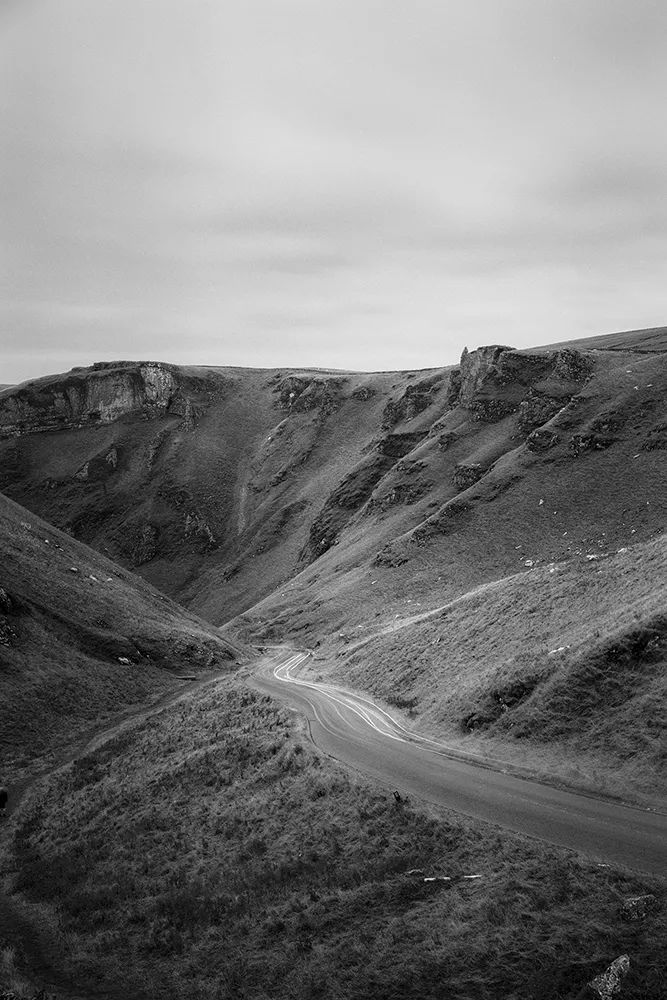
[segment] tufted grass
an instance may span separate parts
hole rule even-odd
[[[26,914],[39,911],[59,945],[61,969],[84,990],[141,998],[326,998],[344,1000],[416,998],[561,1000],[578,996],[585,982],[625,951],[633,962],[623,993],[628,1000],[661,998],[667,963],[662,945],[667,927],[664,909],[646,923],[626,924],[617,917],[622,897],[663,888],[635,874],[595,865],[580,857],[420,803],[393,800],[392,790],[354,776],[317,753],[282,708],[229,680],[221,680],[151,718],[34,787],[15,821],[10,859],[12,902]],[[426,883],[410,869],[455,877],[452,883]],[[463,874],[481,874],[475,881],[456,880]]]

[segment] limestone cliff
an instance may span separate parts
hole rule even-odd
[[[521,430],[527,433],[546,422],[577,393],[592,373],[591,361],[578,351],[570,349],[535,354],[521,353],[511,348],[493,345],[470,352],[464,350],[461,360],[458,398],[454,401],[471,411],[478,420],[494,422],[518,411]]]
[[[169,412],[184,415],[187,424],[192,422],[193,404],[187,389],[179,379],[177,367],[155,362],[100,362],[87,369],[74,369],[67,373],[28,382],[0,393],[0,438],[15,437],[27,433],[78,428],[86,426],[112,423],[123,416],[132,413],[145,417],[152,417]]]

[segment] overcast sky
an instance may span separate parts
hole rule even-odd
[[[523,346],[667,323],[667,7],[662,0],[11,0],[0,0],[0,243],[6,263],[3,268],[0,384],[112,357],[255,366],[307,365],[362,369],[433,367],[457,362],[462,349],[492,342]]]

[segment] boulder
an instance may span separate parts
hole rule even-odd
[[[588,983],[590,994],[600,1000],[608,1000],[620,994],[621,990],[622,980],[629,970],[630,966],[629,956],[621,955],[611,963],[607,969]]]
[[[654,913],[658,910],[659,905],[657,897],[652,894],[646,894],[642,895],[629,897],[624,900],[619,911],[621,918],[628,921],[635,921],[644,919],[647,916]]]

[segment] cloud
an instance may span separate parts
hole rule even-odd
[[[293,363],[404,367],[454,362],[463,346],[498,339],[524,344],[660,323],[667,311],[667,290],[662,279],[667,235],[667,135],[662,128],[667,18],[659,2],[609,0],[415,1],[325,0],[188,0],[29,0],[0,10],[0,126],[8,154],[0,187],[0,249],[10,263],[3,297],[13,375],[0,374],[0,382],[26,375],[45,359],[81,360],[111,353],[226,363],[272,364],[288,352]]]

